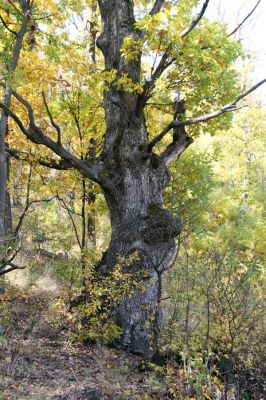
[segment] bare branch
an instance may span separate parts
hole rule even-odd
[[[57,133],[57,143],[61,145],[61,130],[58,124],[56,124],[54,120],[50,110],[49,108],[46,100],[44,91],[42,91],[42,95],[46,110],[49,117],[51,123],[54,128],[56,129]]]
[[[0,276],[1,276],[15,270],[20,269],[24,269],[27,267],[23,266],[19,266],[15,264],[13,262],[9,263],[10,264],[4,266],[2,270],[2,268],[0,265]]]
[[[0,14],[0,19],[5,28],[11,33],[15,35],[16,36],[17,36],[17,32],[12,30],[13,29],[10,29],[8,25],[2,17]]]
[[[198,14],[196,16],[191,22],[189,26],[180,34],[181,38],[183,38],[186,36],[195,28],[202,18],[207,8],[209,1],[210,0],[205,0],[204,4],[203,4],[202,8]]]
[[[51,17],[53,17],[59,14],[57,13],[52,13],[47,15],[41,16],[34,16],[33,19],[34,21],[38,21],[48,19]]]
[[[250,94],[263,84],[266,82],[266,79],[264,79],[237,97],[236,99],[217,110],[211,113],[201,116],[182,121],[173,121],[163,129],[163,131],[150,142],[148,146],[148,151],[151,151],[154,146],[160,141],[161,141],[166,134],[172,129],[176,127],[194,125],[199,123],[206,122],[228,112],[236,111],[237,109],[236,107],[237,103]]]
[[[145,82],[143,86],[143,93],[141,97],[144,99],[144,103],[148,100],[150,92],[154,88],[156,81],[163,73],[175,60],[174,58],[168,59],[169,55],[167,51],[163,54],[163,55],[158,65],[155,70],[150,79]]]
[[[40,203],[47,203],[55,199],[55,197],[51,197],[51,198],[44,199],[40,199],[32,200],[31,201],[28,199],[24,209],[19,218],[19,220],[16,228],[14,232],[16,233],[14,234],[18,234],[19,231],[21,227],[27,212],[32,205]]]
[[[82,249],[82,245],[80,240],[77,227],[75,222],[71,211],[67,206],[64,200],[65,199],[60,198],[58,194],[57,196],[58,202],[62,204],[64,209],[66,210],[69,216],[72,223],[72,224],[76,238],[79,248]]]
[[[23,15],[21,11],[22,10],[19,10],[16,6],[11,0],[7,0],[10,5],[16,10],[16,12],[22,16]]]
[[[11,242],[19,238],[19,242],[15,249],[8,250],[4,257],[0,261],[0,275],[6,274],[16,269],[24,269],[24,266],[19,266],[13,263],[13,261],[21,249],[22,245],[22,241],[23,235],[19,232],[20,230],[27,212],[32,205],[36,203],[47,202],[52,201],[55,197],[50,198],[46,199],[34,200],[30,201],[30,189],[31,173],[31,169],[29,174],[26,201],[25,207],[22,213],[19,218],[18,223],[14,231],[15,237],[4,240],[0,240],[0,244],[3,244]]]
[[[20,229],[22,225],[27,212],[31,204],[30,201],[30,191],[31,187],[32,169],[32,164],[30,164],[30,166],[27,183],[26,198],[25,205],[24,209],[22,213],[19,217],[17,225],[14,231],[14,235],[18,235]]]
[[[72,168],[72,166],[67,162],[63,160],[59,160],[48,158],[46,157],[45,159],[40,157],[36,157],[36,155],[34,154],[19,151],[15,149],[10,148],[6,148],[6,152],[15,159],[27,162],[34,156],[34,161],[38,163],[40,165],[51,169],[60,170],[58,171],[68,170]]]
[[[2,108],[6,113],[9,116],[14,120],[22,132],[26,137],[30,139],[30,133],[25,127],[22,122],[16,114],[15,114],[7,107],[2,103],[0,101],[0,108]],[[35,143],[37,143],[36,141]]]
[[[19,242],[15,249],[8,249],[7,254],[1,259],[0,260],[0,276],[12,271],[16,269],[23,269],[26,267],[21,267],[13,263],[13,261],[19,252],[21,248],[22,244],[22,235],[20,234],[21,235],[17,235],[13,238],[5,240],[7,241],[5,242],[10,242],[18,238]]]
[[[261,0],[258,0],[258,2],[256,4],[246,17],[242,20],[232,32],[227,35],[227,37],[229,37],[235,34],[243,25],[250,17],[255,11],[260,3],[261,3]]]
[[[15,236],[13,237],[9,238],[11,237],[4,239],[0,239],[0,245],[3,245],[12,241],[19,238],[17,237],[19,236]]]
[[[14,250],[10,251],[8,251],[5,257],[0,261],[0,265],[9,265],[15,258],[19,252],[22,246],[22,234],[20,234],[18,235],[16,231],[16,236],[19,240],[19,242],[17,246]]]
[[[75,211],[68,206],[64,200],[60,197],[58,193],[57,193],[56,197],[60,202],[64,202],[63,206],[64,204],[64,207],[63,208],[67,210],[72,214],[77,216],[80,217],[82,216],[82,214]]]
[[[152,9],[150,13],[151,16],[156,15],[162,8],[165,2],[165,0],[156,0]]]

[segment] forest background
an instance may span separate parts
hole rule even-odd
[[[183,228],[176,238],[177,251],[163,278],[158,304],[164,311],[163,331],[156,346],[164,356],[147,364],[160,384],[157,389],[158,398],[210,398],[260,399],[265,393],[265,189],[265,132],[266,128],[265,87],[261,88],[242,101],[234,115],[227,113],[209,123],[194,125],[189,132],[195,141],[180,157],[169,164],[170,179],[164,194],[164,206],[183,221]],[[61,314],[67,337],[74,342],[95,342],[104,345],[116,344],[121,334],[121,327],[109,318],[111,310],[126,296],[132,296],[132,277],[119,263],[110,276],[96,280],[95,270],[108,246],[111,234],[109,212],[100,186],[64,164],[64,159],[52,159],[51,152],[21,134],[16,118],[8,118],[5,135],[6,151],[8,155],[8,179],[5,210],[5,234],[1,240],[2,307],[6,313],[5,301],[14,297],[14,289],[31,296],[31,292],[50,291]],[[24,1],[1,1],[0,3],[1,101],[4,105],[8,87],[13,92],[12,103],[3,107],[2,121],[9,108],[26,127],[31,113],[28,103],[32,105],[38,125],[54,140],[62,141],[64,146],[82,159],[98,156],[102,151],[105,132],[105,119],[102,101],[104,93],[116,78],[113,70],[105,71],[100,51],[95,44],[101,29],[98,7],[94,1],[33,1],[30,21],[23,33],[17,64],[9,70],[19,32],[23,25],[21,8]],[[196,32],[207,25],[204,35],[189,43],[181,78],[180,71],[172,70],[169,78],[158,77],[152,98],[146,105],[146,121],[152,139],[172,120],[177,102],[184,99],[187,111],[197,116],[228,103],[256,83],[265,64],[265,48],[261,51],[263,32],[259,29],[266,3],[262,1],[244,26],[228,42],[225,36],[237,26],[232,13],[227,27],[203,19]],[[193,5],[202,8],[196,1],[166,2],[163,10],[152,23],[143,19],[149,42],[143,62],[143,82],[155,70],[165,42],[176,40],[175,33],[181,26],[171,27],[171,7],[179,6],[186,24]],[[116,84],[116,89],[141,94],[144,86],[122,74]],[[141,44],[125,40],[121,52],[127,60],[135,58]],[[221,52],[204,58],[199,44],[204,43],[206,32],[211,46],[221,45]],[[205,15],[228,21],[227,14],[211,3]],[[167,133],[157,145],[156,155],[171,143],[172,134]],[[139,20],[151,6],[149,1],[139,1]],[[241,21],[256,4],[244,3],[248,10],[237,16],[237,22]],[[137,272],[133,282],[138,288],[139,282]],[[0,328],[6,329],[4,317]],[[153,325],[155,316],[146,323]],[[251,52],[260,49],[258,57]]]

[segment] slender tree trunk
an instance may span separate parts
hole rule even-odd
[[[88,238],[91,245],[95,247],[97,243],[96,234],[96,204],[95,206],[96,199],[96,195],[94,191],[94,184],[92,183],[89,187],[87,191],[87,199],[89,211],[88,210],[87,220],[87,224]]]
[[[242,129],[242,134],[244,147],[245,161],[245,167],[243,183],[242,206],[246,207],[247,205],[248,196],[249,192],[250,176],[251,158],[251,154],[248,148],[248,130],[247,126],[243,126]]]
[[[87,203],[88,207],[87,224],[88,237],[89,241],[92,246],[96,247],[96,198],[97,195],[95,189],[95,183],[93,182],[89,182],[87,189]],[[96,154],[97,142],[96,140],[92,138],[90,142],[91,142],[91,145],[89,150],[89,154],[92,159],[96,159]],[[94,50],[94,60],[95,58],[95,48]]]
[[[86,281],[85,277],[86,273],[86,255],[85,253],[87,245],[86,234],[86,188],[85,179],[82,179],[82,197],[81,218],[81,259],[82,277],[84,289],[86,286]]]
[[[2,113],[0,124],[0,237],[4,237],[5,233],[5,221],[6,209],[7,177],[7,162],[5,148],[5,140],[7,124],[8,116],[4,110]],[[4,103],[5,106],[8,107],[10,106],[10,99],[11,95],[9,90],[7,88]]]
[[[0,237],[5,235],[5,230],[6,201],[7,193],[7,186],[8,170],[6,154],[5,149],[5,141],[7,130],[8,116],[5,110],[1,113],[0,128]],[[30,11],[26,4],[22,5],[24,16],[21,25],[20,29],[16,35],[16,40],[8,71],[8,78],[10,79],[12,74],[17,66],[22,46],[24,36],[27,30],[27,27],[30,16]],[[4,102],[4,106],[9,109],[11,102],[11,90],[7,83],[5,93]]]
[[[5,230],[6,234],[10,234],[11,233],[13,228],[12,217],[11,201],[11,197],[9,187],[7,187],[6,194],[6,203],[5,222]],[[11,158],[7,157],[7,182],[9,182],[10,174],[10,159]]]

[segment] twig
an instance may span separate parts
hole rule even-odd
[[[229,37],[235,34],[243,25],[247,20],[254,12],[258,6],[261,2],[261,0],[259,0],[251,11],[242,21],[232,32],[227,35],[227,37]]]
[[[50,121],[52,125],[56,130],[58,135],[57,136],[57,142],[60,146],[61,144],[61,130],[58,124],[56,124],[54,120],[50,110],[49,108],[46,100],[44,91],[42,91],[42,95],[46,110],[49,117]]]
[[[8,31],[16,36],[17,36],[17,32],[14,31],[8,27],[8,25],[2,17],[0,14],[0,19],[2,23],[4,26]]]
[[[183,38],[189,34],[198,24],[202,18],[207,8],[209,1],[210,0],[205,0],[204,4],[203,4],[202,8],[195,18],[191,21],[190,25],[181,33],[180,37]]]
[[[159,11],[160,13],[160,11],[164,4],[165,0],[156,0],[152,9],[150,13],[151,16],[156,15]]]

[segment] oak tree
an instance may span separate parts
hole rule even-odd
[[[54,77],[50,83],[44,72],[42,82],[47,81],[45,88],[51,91],[55,97],[63,97],[70,80],[78,76],[83,95],[88,101],[87,109],[104,109],[104,125],[98,130],[94,127],[83,131],[80,125],[76,124],[77,137],[72,137],[72,126],[65,118],[65,109],[56,106],[52,109],[45,93],[28,93],[34,72],[23,90],[23,83],[8,84],[8,92],[13,98],[13,106],[8,103],[0,103],[4,115],[9,117],[32,146],[36,145],[35,163],[59,170],[73,169],[100,186],[110,212],[112,232],[109,246],[97,268],[98,273],[103,276],[110,274],[118,263],[133,275],[141,275],[142,287],[137,287],[134,294],[126,298],[113,308],[111,316],[122,329],[121,346],[135,352],[148,355],[156,351],[161,325],[160,294],[163,273],[168,269],[175,254],[175,239],[181,232],[183,222],[164,207],[164,189],[169,180],[167,165],[181,156],[203,129],[213,134],[219,129],[229,127],[230,113],[236,110],[239,102],[266,81],[262,81],[248,90],[240,91],[234,62],[244,54],[241,44],[234,40],[223,25],[209,21],[203,17],[210,1],[187,0],[173,1],[157,0],[112,0],[80,1],[76,5],[63,1],[54,1],[55,16],[50,16],[50,21],[60,20],[59,32],[55,29],[48,39],[40,39],[44,49],[38,56],[41,64],[51,73],[51,65],[55,64]],[[71,38],[71,32],[62,36],[63,25],[69,23],[70,11],[79,14],[89,9],[88,28],[89,54],[81,51],[83,44]],[[14,157],[27,159],[24,149],[13,148],[8,150]],[[25,1],[34,7],[42,6],[43,1]],[[96,140],[100,145],[98,151],[90,151]],[[34,53],[27,58],[34,65],[36,58]],[[199,7],[193,18],[191,11]],[[24,73],[30,65],[23,65]],[[88,120],[93,115],[88,111]],[[155,121],[160,114],[160,121]],[[50,122],[44,123],[45,117]],[[160,130],[160,123],[165,125]]]

